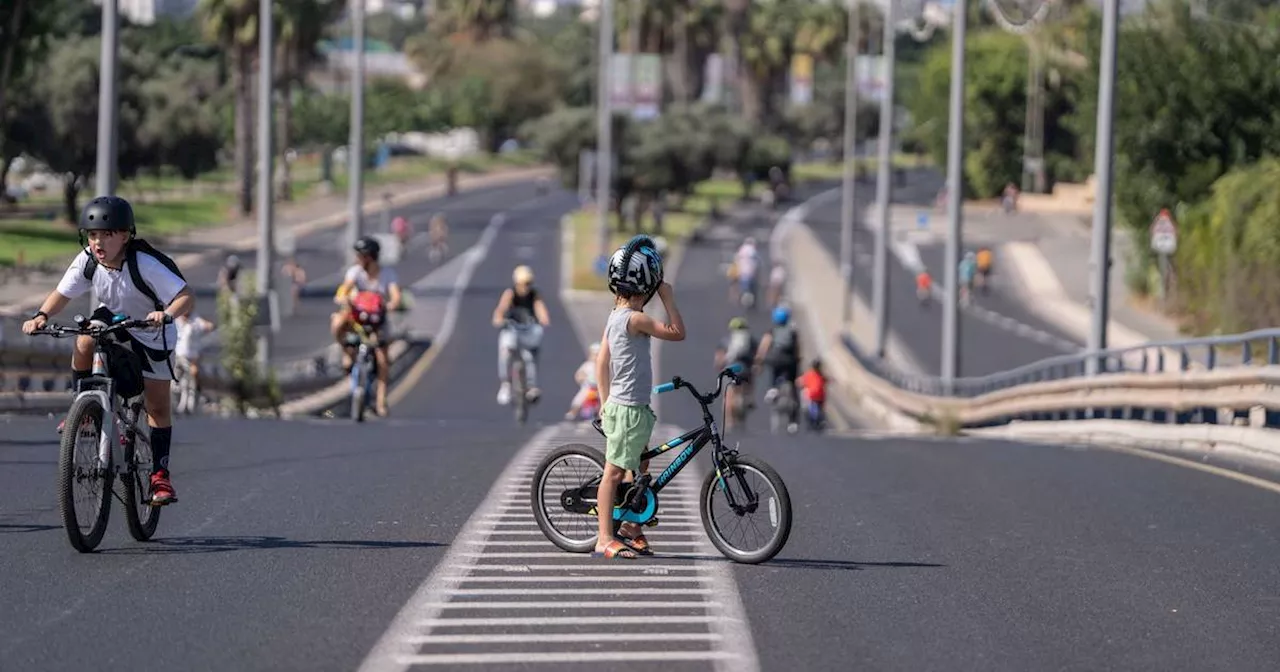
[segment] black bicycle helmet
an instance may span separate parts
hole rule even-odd
[[[616,251],[610,259],[608,266],[608,287],[615,295],[638,296],[646,296],[646,303],[657,290],[663,279],[663,267],[662,260],[652,239],[642,235],[637,235]]]
[[[362,237],[356,241],[353,248],[357,253],[368,256],[375,261],[378,260],[380,252],[380,244],[373,237]]]
[[[94,199],[85,205],[80,214],[78,225],[78,229],[82,231],[102,230],[115,231],[126,231],[132,234],[136,233],[136,228],[133,210],[128,201],[116,196],[102,196]]]

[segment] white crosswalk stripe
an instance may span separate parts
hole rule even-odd
[[[544,428],[516,455],[458,536],[448,554],[404,608],[362,665],[362,672],[517,663],[526,668],[554,670],[573,663],[612,663],[679,661],[703,665],[705,669],[755,672],[759,667],[746,616],[727,563],[706,540],[697,511],[700,479],[692,468],[663,490],[658,512],[659,526],[645,531],[658,556],[636,560],[603,560],[564,552],[545,539],[535,522],[528,496],[534,469],[545,455],[565,443],[586,443],[604,451],[599,434],[582,435],[577,426],[568,424]],[[652,471],[659,474],[677,450],[655,459]],[[677,436],[678,429],[659,425],[654,436]]]

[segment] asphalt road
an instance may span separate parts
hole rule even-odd
[[[958,327],[960,355],[958,362],[958,376],[980,376],[1007,370],[1064,353],[1063,349],[1041,339],[1020,335],[966,310],[961,310]],[[941,372],[942,310],[937,300],[921,306],[916,297],[914,275],[900,263],[891,251],[889,257],[889,323],[891,332],[900,340],[925,374],[937,375]],[[827,248],[837,255],[840,248],[840,198],[829,198],[819,202],[810,210],[806,222]],[[872,262],[874,239],[872,232],[855,225],[854,243],[855,263],[855,289],[870,307],[873,283]],[[1066,337],[1039,321],[996,288],[991,295],[975,297],[975,303],[1019,323],[1026,324],[1061,338]],[[936,177],[925,171],[911,172],[908,182],[894,192],[894,203],[929,204],[938,188]],[[943,251],[936,247],[922,250],[922,257],[935,279],[945,277],[941,266]],[[861,204],[874,202],[874,183],[857,184],[856,199]],[[804,198],[826,189],[810,189]]]
[[[431,199],[392,209],[392,216],[405,216],[414,225],[415,235],[406,254],[395,267],[401,282],[406,287],[475,244],[493,215],[516,205],[533,201],[538,197],[534,183],[530,181],[507,185],[466,190],[456,196]],[[277,333],[273,342],[273,359],[287,361],[314,355],[333,342],[328,333],[329,317],[333,310],[332,298],[348,265],[345,230],[338,227],[315,232],[297,239],[295,259],[306,271],[307,283],[296,311],[288,320],[288,326]],[[184,275],[197,290],[201,313],[216,319],[215,293],[217,277],[224,258],[216,257],[184,271]],[[428,260],[426,232],[429,219],[437,212],[443,213],[449,225],[449,252],[436,265]],[[256,269],[257,251],[237,253],[246,272]],[[367,232],[383,232],[381,216],[366,217],[365,224]],[[216,346],[208,349],[211,354],[216,352]]]
[[[188,420],[179,425],[174,452],[175,483],[183,501],[165,511],[157,541],[144,545],[129,540],[117,515],[99,554],[80,555],[68,548],[53,501],[56,437],[47,418],[0,420],[0,669],[354,670],[443,555],[516,452],[541,424],[559,418],[573,390],[561,383],[583,355],[557,297],[556,216],[573,200],[568,195],[503,226],[460,306],[458,328],[421,381],[387,420],[367,423]],[[1276,493],[1225,478],[1125,454],[979,441],[772,436],[758,430],[727,437],[775,466],[787,483],[796,514],[790,542],[773,563],[732,569],[762,670],[1274,669],[1280,657],[1280,539],[1275,524]],[[554,319],[542,352],[546,396],[525,428],[494,403],[496,335],[488,316],[515,262],[532,261]],[[689,251],[675,283],[691,336],[686,342],[663,345],[659,360],[663,377],[678,373],[700,384],[711,381],[713,348],[731,314],[718,264],[723,249],[712,243]],[[676,393],[660,397],[660,421],[687,426],[697,417],[689,397]],[[512,669],[495,663],[466,669]],[[621,662],[621,669],[658,669]]]

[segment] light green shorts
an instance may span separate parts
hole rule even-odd
[[[635,471],[639,469],[640,458],[647,446],[656,422],[656,417],[649,406],[630,406],[607,401],[601,411],[602,426],[606,439],[606,461],[624,469]]]

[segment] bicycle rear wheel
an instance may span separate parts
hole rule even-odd
[[[533,514],[540,529],[553,544],[568,552],[585,553],[594,550],[598,533],[598,518],[595,512],[597,487],[603,474],[605,460],[600,451],[582,444],[570,444],[553,451],[540,462],[533,475],[530,494]]]
[[[93,551],[102,540],[109,520],[111,494],[114,477],[110,464],[99,464],[99,445],[107,415],[98,397],[86,394],[75,399],[67,415],[61,440],[57,483],[60,511],[70,544],[78,551],[84,553]]]
[[[792,523],[792,510],[788,492],[781,478],[774,469],[762,460],[748,456],[737,456],[721,471],[723,482],[714,470],[706,475],[699,500],[702,523],[711,543],[730,560],[746,564],[757,564],[771,559],[783,548],[790,534]],[[726,485],[738,507],[730,506],[725,492]],[[739,534],[744,538],[731,540]]]
[[[154,470],[153,455],[149,440],[149,426],[143,421],[138,428],[148,427],[147,437],[135,436],[126,442],[123,452],[126,468],[125,476],[120,482],[122,499],[125,509],[127,525],[131,536],[138,541],[149,541],[156,532],[162,507],[150,505],[150,477]]]

